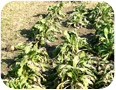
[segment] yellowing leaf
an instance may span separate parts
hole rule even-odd
[[[72,73],[70,72],[68,72],[67,75],[72,78]]]
[[[108,37],[108,29],[106,27],[104,30],[104,34],[107,39]]]
[[[73,67],[76,67],[79,61],[78,56],[75,56],[73,60]]]
[[[30,50],[30,46],[26,46],[25,48],[25,52],[26,54],[29,53]]]

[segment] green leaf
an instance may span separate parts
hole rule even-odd
[[[85,52],[83,50],[80,54],[81,59],[83,57],[85,57]]]
[[[34,45],[33,49],[34,47],[34,50],[37,50],[38,48],[38,42]]]
[[[66,37],[69,43],[70,41],[70,37],[67,30],[66,31],[65,29],[64,34]]]
[[[18,71],[17,74],[18,72],[18,76],[22,76],[23,68],[22,66]]]
[[[72,72],[68,72],[67,75],[72,78]]]

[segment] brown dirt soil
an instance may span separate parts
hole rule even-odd
[[[11,1],[13,2],[9,2],[7,5],[6,4],[2,10],[1,15],[1,50],[1,72],[2,76],[7,74],[11,69],[9,67],[10,63],[12,63],[14,59],[18,54],[18,51],[6,51],[7,44],[8,45],[12,45],[16,46],[17,44],[21,42],[25,42],[29,40],[28,35],[31,31],[31,27],[39,20],[39,16],[42,15],[46,14],[47,10],[47,9],[49,6],[50,5],[55,5],[60,2],[54,1]],[[82,28],[78,30],[79,37],[80,36],[85,37],[89,39],[90,39],[92,35],[95,31],[94,29],[90,29]],[[69,12],[73,10],[73,6],[80,4],[80,2],[75,2],[77,3],[65,3],[64,6],[63,10],[66,12]],[[63,41],[59,38],[64,34],[59,34],[58,36],[58,40],[55,42],[49,44],[49,46],[48,50],[50,50],[55,46],[61,43]],[[76,28],[73,28],[69,27],[69,28],[62,26],[62,30],[73,30]],[[95,5],[95,2],[93,5],[93,3],[89,6],[91,7]],[[89,5],[91,2],[88,4]]]

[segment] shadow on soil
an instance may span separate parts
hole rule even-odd
[[[32,17],[38,17],[42,15],[44,19],[46,16],[46,14],[37,14]]]
[[[70,14],[74,12],[75,11],[70,11],[66,12],[66,14]]]
[[[88,34],[80,36],[81,37],[86,38],[88,43],[90,43],[94,35],[91,33]]]
[[[2,64],[4,62],[8,64],[8,67],[13,63],[15,62],[15,58],[13,59],[2,59]]]
[[[33,32],[30,28],[30,30],[25,29],[21,30],[20,29],[20,34],[24,37],[29,39],[26,41],[32,41],[32,37],[31,37]]]
[[[64,21],[60,24],[64,27],[67,27],[67,24],[68,20]]]
[[[53,58],[53,53],[52,52],[56,49],[56,45],[53,45],[51,46],[47,44],[46,47],[45,47],[50,58]]]
[[[12,59],[2,59],[1,66],[1,70],[2,70],[1,74],[1,78],[4,79],[5,77],[9,72],[10,70],[11,72],[11,65],[16,62],[15,59],[16,57]],[[6,73],[6,75],[5,74],[3,73]],[[4,72],[4,70],[5,70],[5,71]]]

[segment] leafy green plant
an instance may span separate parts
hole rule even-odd
[[[60,29],[59,32],[58,30],[59,28],[60,27],[56,27],[52,24],[56,23],[52,20],[50,19],[45,19],[41,18],[41,20],[36,23],[33,27],[32,29],[33,31],[33,36],[36,41],[40,41],[39,42],[40,45],[44,45],[46,41],[47,40],[52,41],[52,42],[56,40],[58,31],[59,33],[60,33]]]
[[[15,59],[17,60],[21,58],[26,55],[27,55],[29,59],[33,61],[41,62],[44,63],[42,62],[46,63],[50,61],[48,61],[49,57],[47,53],[46,48],[43,47],[41,48],[38,47],[38,41],[37,43],[33,45],[33,44],[31,41],[29,44],[25,44],[25,43],[22,45],[17,45],[16,48],[21,50],[20,55]],[[39,49],[38,50],[38,48],[39,48]]]
[[[88,8],[86,8],[86,2],[83,3],[82,2],[79,6],[75,6],[75,10],[73,10],[82,14],[83,12],[84,15],[88,13]]]
[[[97,78],[94,84],[94,88],[104,88],[110,85],[113,80],[114,76],[114,65],[112,64],[107,60],[103,61],[99,61],[99,63],[97,67],[97,71],[96,75],[97,73]]]
[[[4,83],[9,87],[15,89],[45,89],[40,87],[39,86],[33,85],[31,85],[23,80],[22,80],[18,78],[13,78],[15,79],[7,80],[3,80]]]
[[[82,26],[86,27],[89,22],[88,22],[86,18],[86,14],[88,13],[86,8],[85,7],[85,3],[81,4],[80,6],[76,6],[74,11],[71,15],[71,17],[67,23],[67,26],[71,26],[78,27]]]
[[[84,89],[91,88],[88,86],[93,84],[94,81],[95,83],[96,77],[93,73],[95,69],[92,65],[93,63],[91,60],[90,56],[86,56],[85,52],[81,52],[80,54],[74,56],[72,60],[72,58],[70,58],[70,61],[66,61],[69,63],[67,64],[63,64],[59,65],[57,69],[58,75],[61,80],[61,82],[57,87],[57,89],[65,89],[63,88],[67,89],[65,88],[80,89]]]
[[[65,17],[65,13],[62,11],[63,3],[61,1],[60,4],[57,6],[49,6],[49,7],[47,11],[47,18],[52,18],[54,20],[61,20]]]
[[[114,17],[114,14],[111,6],[104,2],[100,3],[99,3],[94,7],[96,8],[94,8],[90,11],[88,20],[91,22],[96,30],[93,40],[94,45],[93,49],[99,57],[103,57],[101,58],[105,59],[109,58],[112,55],[114,54],[114,19],[113,21]]]
[[[106,25],[102,24],[101,25],[98,30],[96,30],[95,34],[94,41],[96,44],[94,46],[95,49],[98,55],[99,55],[105,59],[109,58],[110,56],[114,54],[114,32],[113,25],[109,24]]]
[[[12,78],[12,77],[15,78],[10,80],[10,81],[5,84],[9,86],[12,88],[18,89],[19,87],[19,89],[22,88],[32,88],[32,86],[36,83],[38,87],[43,88],[45,87],[41,84],[41,78],[45,83],[46,80],[42,74],[41,76],[40,67],[36,66],[35,67],[31,61],[28,61],[28,57],[26,54],[22,59],[22,61],[21,62],[17,62],[15,66],[13,66],[13,70],[9,73],[8,77],[10,74],[11,77]],[[8,83],[11,82],[10,84]]]
[[[91,57],[91,55],[86,56],[86,53],[83,51],[79,49],[88,45],[87,44],[86,39],[82,38],[79,37],[76,30],[74,31],[64,31],[64,34],[65,36],[61,38],[65,40],[54,52],[55,53],[57,52],[60,47],[60,49],[58,53],[57,58],[59,62],[56,62],[60,64],[57,66],[56,67],[58,75],[58,76],[60,80],[59,82],[60,82],[56,88],[59,89],[70,88],[77,89],[84,88],[82,89],[87,89],[89,86],[89,84],[93,84],[93,83],[95,80],[96,76],[93,74],[92,74],[95,69],[93,65],[91,65],[95,62],[92,62]]]
[[[61,62],[59,63],[63,63],[65,59],[68,60],[68,57],[73,56],[71,55],[76,54],[80,52],[79,48],[80,48],[87,45],[86,39],[84,38],[80,38],[77,33],[77,30],[73,31],[66,31],[65,29],[64,34],[65,36],[61,38],[64,40],[64,43],[63,43],[57,47],[56,51],[55,49],[53,53],[55,57],[58,53],[58,60]]]
[[[49,66],[45,64],[49,63],[48,62],[48,55],[45,50],[45,48],[42,48],[38,49],[37,45],[39,44],[35,44],[34,47],[30,42],[29,44],[24,46],[24,45],[22,46],[18,45],[17,48],[22,49],[21,54],[16,58],[16,62],[15,65],[12,65],[12,69],[14,69],[6,76],[10,76],[14,78],[9,81],[11,82],[10,85],[7,81],[6,84],[6,85],[10,86],[12,88],[18,88],[16,89],[21,88],[46,88],[40,83],[42,82],[46,82],[46,80],[42,74],[42,72],[44,72],[49,69]],[[37,86],[34,85],[37,84]],[[21,83],[18,83],[19,82]],[[15,85],[16,84],[18,85]]]
[[[98,21],[103,20],[103,23],[112,23],[112,20],[114,15],[112,7],[108,4],[104,2],[100,3],[99,3],[95,6],[97,7],[95,7],[91,10],[90,11],[88,21],[89,19],[89,21],[94,23]]]
[[[72,26],[77,27],[84,26],[85,27],[88,23],[88,22],[83,14],[77,13],[73,14],[73,15],[69,20],[67,23],[67,26]]]

